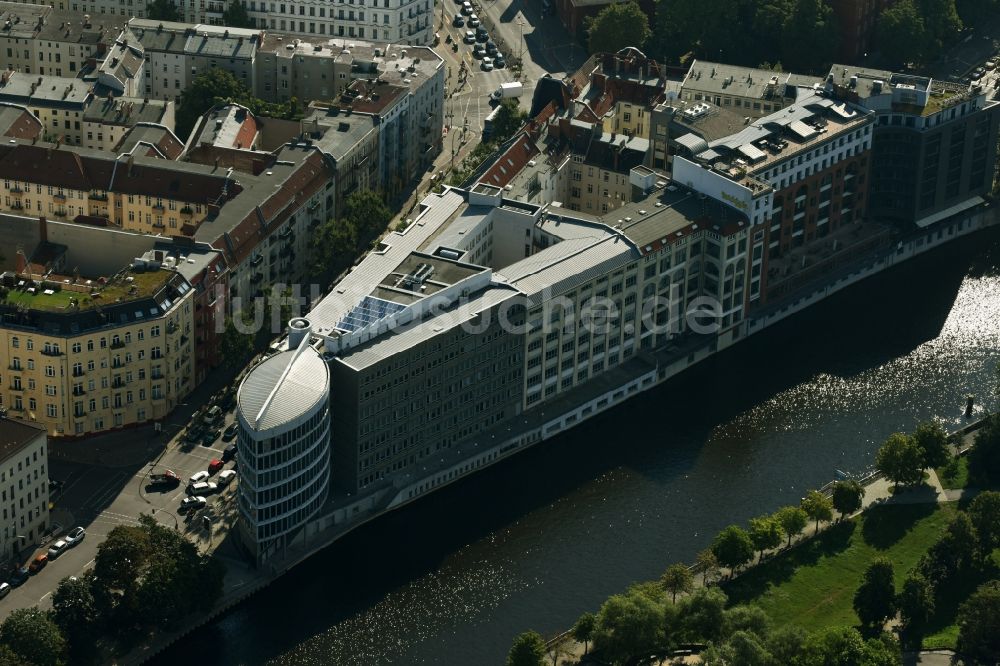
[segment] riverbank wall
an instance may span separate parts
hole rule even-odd
[[[320,516],[306,524],[299,539],[265,567],[256,571],[253,582],[242,582],[239,588],[227,589],[214,611],[197,618],[180,632],[159,638],[138,654],[134,653],[121,663],[140,663],[153,657],[190,632],[225,613],[282,576],[286,572],[368,522],[550,438],[671,379],[729,347],[857,283],[960,238],[1000,225],[1000,216],[989,203],[955,218],[901,238],[893,248],[864,257],[764,310],[751,314],[738,333],[725,340],[697,341],[642,354],[540,410],[522,415],[517,424],[502,424],[447,452],[448,456],[392,486],[380,487],[361,497],[334,497]]]

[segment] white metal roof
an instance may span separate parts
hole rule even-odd
[[[310,412],[319,402],[326,400],[330,389],[328,365],[314,348],[305,343],[298,349],[281,352],[268,358],[250,370],[241,384],[238,393],[238,407],[245,421],[260,432],[279,428]]]

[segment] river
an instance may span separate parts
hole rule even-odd
[[[852,471],[870,466],[879,443],[889,434],[933,417],[958,427],[967,392],[993,407],[994,366],[1000,359],[1000,240],[994,234],[961,241],[854,287],[587,424],[357,530],[242,605],[176,644],[155,662],[168,665],[197,659],[198,663],[357,666],[427,664],[470,666],[501,665],[514,634],[532,627],[547,636],[570,626],[577,616],[634,581],[656,578],[669,563],[691,560],[720,528],[797,501],[806,491],[831,479],[836,469]]]

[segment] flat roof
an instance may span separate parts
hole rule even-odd
[[[14,71],[0,88],[0,99],[17,103],[44,106],[84,107],[93,94],[93,84],[79,79],[65,77],[31,74]]]
[[[161,100],[130,97],[118,97],[110,100],[106,98],[94,99],[84,112],[83,116],[85,120],[111,125],[131,126],[140,123],[160,123],[167,112],[170,103]]]
[[[811,87],[822,82],[822,77],[738,66],[722,63],[694,60],[682,84],[682,88],[722,95],[728,95],[758,99],[796,99],[797,87]]]

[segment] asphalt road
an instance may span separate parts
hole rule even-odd
[[[199,444],[187,451],[175,437],[158,456],[155,449],[163,446],[147,442],[147,448],[133,447],[128,457],[132,462],[110,456],[96,464],[50,458],[50,477],[64,482],[63,490],[54,496],[51,522],[61,526],[59,537],[77,525],[85,527],[87,534],[82,543],[64,553],[0,602],[0,616],[5,616],[13,609],[38,605],[43,608],[51,607],[51,595],[61,578],[82,574],[93,565],[98,546],[113,528],[120,525],[137,525],[140,513],[150,514],[164,525],[185,531],[203,549],[215,544],[202,525],[201,513],[188,517],[178,512],[179,503],[185,496],[186,481],[193,473],[206,469],[213,458],[220,458],[227,444],[218,439],[210,448]],[[170,469],[181,477],[183,483],[178,488],[165,492],[147,490],[148,474]],[[231,510],[237,479],[218,495],[209,498],[209,505],[203,512],[215,516]],[[46,551],[53,539],[34,551],[22,553],[27,562],[37,554]],[[235,463],[230,461],[225,468],[233,468]]]

